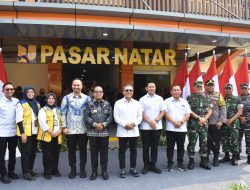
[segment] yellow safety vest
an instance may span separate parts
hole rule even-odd
[[[54,114],[52,110],[46,106],[45,107],[41,108],[45,110],[46,114],[47,124],[50,130],[53,131],[54,129]],[[37,140],[38,138],[38,140],[47,142],[51,142],[52,137],[51,136],[47,131],[43,131],[39,126],[38,131]],[[62,124],[62,123],[60,111],[57,107],[56,109],[57,115],[59,121],[59,125],[61,128]],[[58,137],[58,144],[61,144],[62,142],[62,135],[61,133]]]
[[[32,111],[33,113],[32,109],[27,101],[23,100],[19,103],[22,105],[23,113],[23,122],[22,120],[24,131],[26,136],[32,136]],[[21,136],[20,131],[18,125],[17,127],[17,135],[20,136]],[[40,105],[37,101],[38,110],[40,110]]]

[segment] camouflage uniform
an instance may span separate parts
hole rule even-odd
[[[246,154],[250,155],[250,94],[246,96],[241,96],[240,98],[243,105],[243,112],[242,116],[247,118],[245,119],[247,120],[245,124],[241,124],[242,133],[240,137],[241,138],[240,140],[242,140],[243,134],[243,130],[245,133],[246,149]],[[240,151],[241,149],[241,141],[240,142]]]
[[[199,142],[200,148],[199,153],[201,158],[206,158],[207,156],[207,139],[208,125],[208,121],[204,126],[200,126],[198,123],[198,119],[191,116],[188,122],[188,135],[189,143],[187,148],[189,157],[193,158],[195,153],[195,146],[197,141],[198,135],[199,137]],[[187,100],[190,105],[191,110],[195,113],[201,117],[205,117],[211,107],[211,105],[208,96],[204,94],[198,95],[200,94],[193,94],[189,96],[188,96]]]
[[[223,152],[231,152],[234,154],[238,154],[239,152],[239,134],[240,124],[239,119],[237,119],[233,121],[230,126],[224,124],[221,129],[221,135],[222,145]],[[227,119],[229,119],[233,117],[238,111],[238,108],[242,108],[243,107],[239,98],[236,96],[230,95],[232,96],[225,96],[225,100],[227,108]]]

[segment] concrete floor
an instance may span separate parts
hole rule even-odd
[[[195,161],[196,161],[194,170],[185,172],[180,172],[175,167],[173,172],[169,172],[165,171],[166,165],[166,152],[165,147],[159,147],[158,166],[163,170],[162,174],[149,173],[145,175],[141,174],[140,178],[136,178],[128,175],[126,179],[122,179],[118,177],[119,171],[118,150],[109,150],[109,164],[108,169],[111,180],[105,181],[100,176],[94,181],[90,181],[89,177],[91,173],[89,153],[88,151],[88,161],[86,169],[88,178],[82,179],[78,176],[74,179],[68,179],[68,173],[69,171],[67,153],[63,152],[60,156],[60,164],[59,166],[62,177],[58,178],[55,177],[50,180],[45,180],[42,176],[43,169],[42,162],[42,157],[41,153],[37,153],[37,156],[34,170],[41,175],[36,181],[29,182],[24,180],[21,178],[17,180],[12,180],[12,183],[7,185],[0,183],[0,190],[56,190],[88,190],[92,189],[95,190],[99,189],[104,190],[116,189],[123,190],[133,189],[140,190],[152,190],[150,189],[159,190],[165,189],[176,190],[201,190],[226,189],[232,182],[243,183],[250,185],[250,165],[246,164],[246,158],[244,155],[238,166],[233,166],[228,163],[222,164],[218,167],[212,167],[212,170],[207,171],[199,167],[199,161],[198,152],[196,155]],[[142,152],[141,148],[138,148],[138,153],[137,166],[138,170],[141,170],[143,166],[142,157]],[[17,158],[16,172],[21,176],[20,158]],[[127,153],[127,166],[129,166],[129,150]],[[185,154],[185,165],[188,161],[187,157]]]

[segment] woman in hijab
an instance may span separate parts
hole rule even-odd
[[[19,141],[21,156],[21,163],[23,176],[25,180],[31,181],[35,180],[38,175],[38,174],[33,171],[33,168],[35,160],[37,147],[37,140],[38,124],[37,120],[38,112],[40,108],[40,104],[35,99],[35,91],[33,87],[27,86],[24,90],[24,98],[17,104],[16,111],[16,122],[18,126],[17,130],[17,134],[19,137]]]
[[[48,93],[47,98],[46,105],[39,111],[38,118],[40,126],[39,127],[38,136],[38,140],[40,140],[43,154],[43,155],[44,177],[49,180],[52,178],[52,175],[58,177],[62,176],[61,175],[58,169],[59,156],[60,152],[60,146],[62,142],[62,122],[61,117],[60,110],[56,105],[56,95],[53,93]]]

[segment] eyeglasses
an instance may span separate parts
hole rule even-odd
[[[94,91],[94,93],[103,93],[103,91]]]
[[[131,89],[126,89],[123,91],[129,92],[133,92],[133,90]]]
[[[5,88],[7,89],[3,89],[6,91],[14,91],[14,88]]]

